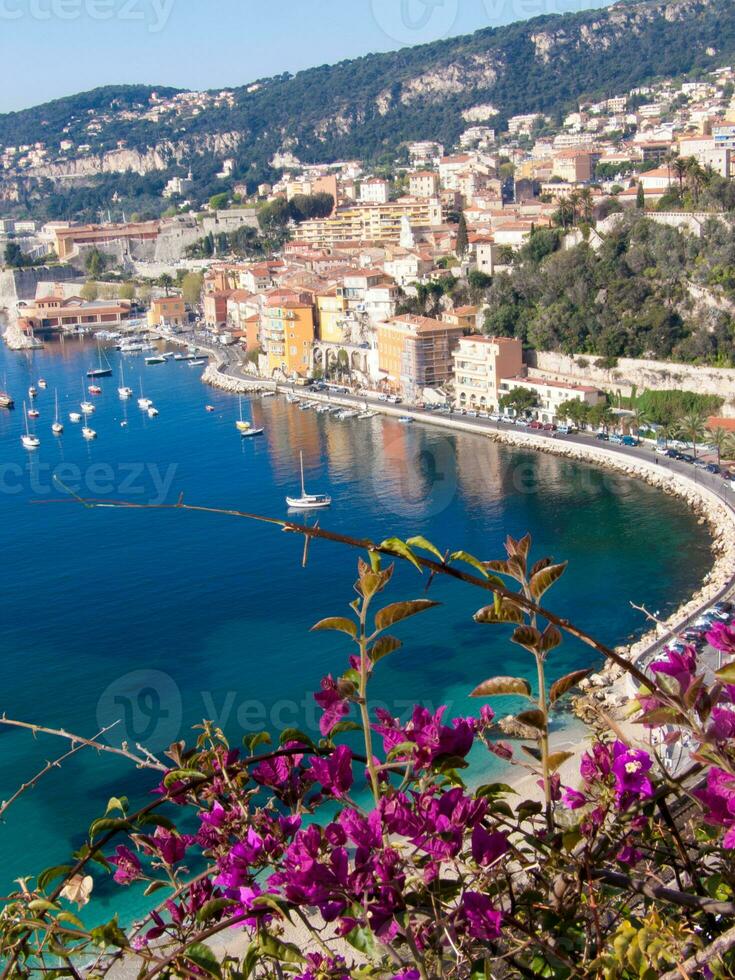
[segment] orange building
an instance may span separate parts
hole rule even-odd
[[[174,295],[152,299],[150,308],[147,315],[148,325],[152,327],[165,326],[182,326],[188,321],[183,297],[179,295]]]
[[[261,340],[264,351],[267,356],[267,369],[269,376],[281,374],[287,377],[299,376],[306,377],[309,373],[312,361],[312,352],[315,335],[315,325],[314,310],[310,297],[303,295],[297,298],[286,298],[275,294],[267,303],[262,313],[261,328]]]
[[[392,389],[400,392],[410,400],[420,399],[422,388],[440,386],[450,379],[453,373],[453,353],[465,332],[464,327],[421,316],[406,315],[393,318],[378,328],[378,343],[379,369]]]
[[[51,226],[55,241],[55,251],[60,259],[65,259],[72,255],[80,245],[90,245],[99,247],[117,242],[148,241],[157,239],[161,224],[157,221],[135,223],[98,225],[83,225],[67,227]]]

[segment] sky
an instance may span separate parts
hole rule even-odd
[[[0,112],[12,111],[107,84],[137,83],[195,89],[235,87],[261,77],[335,62],[377,51],[385,51],[496,26],[544,14],[562,14],[606,5],[611,0],[0,0]]]

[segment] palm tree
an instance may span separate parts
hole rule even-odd
[[[679,435],[686,441],[692,444],[694,457],[697,457],[697,445],[703,443],[705,436],[707,419],[703,414],[692,412],[682,417],[679,423]]]
[[[705,180],[704,172],[699,163],[695,157],[691,157],[686,161],[687,167],[686,171],[687,175],[687,181],[692,190],[695,206],[698,204],[700,191],[704,184]]]
[[[668,443],[675,438],[679,430],[679,423],[670,421],[661,426],[660,431],[661,436],[663,436],[666,448],[668,448]]]
[[[591,189],[587,187],[579,193],[579,200],[584,221],[589,224],[592,220],[594,212],[594,201]]]
[[[628,421],[628,426],[630,431],[634,432],[636,436],[639,436],[641,431],[648,428],[650,424],[650,419],[644,411],[638,408],[634,408],[633,412]]]
[[[688,164],[686,160],[680,157],[676,157],[672,162],[672,168],[677,177],[679,185],[679,196],[683,196],[683,187],[684,179],[687,174],[688,168]]]
[[[726,430],[719,426],[708,426],[706,430],[706,434],[708,441],[715,449],[717,453],[717,465],[720,466],[723,452],[726,448],[728,443],[729,435]]]

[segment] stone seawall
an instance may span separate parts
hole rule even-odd
[[[608,369],[595,367],[595,355],[582,355],[574,357],[553,352],[538,352],[530,352],[529,361],[534,374],[553,380],[572,380],[577,383],[593,385],[614,393],[620,392],[624,397],[630,397],[634,386],[639,394],[646,390],[660,390],[683,389],[701,394],[716,395],[725,399],[724,415],[735,416],[735,369],[718,368],[661,361],[620,358],[614,368]]]

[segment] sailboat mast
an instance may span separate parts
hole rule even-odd
[[[304,476],[303,451],[300,451],[300,463],[301,479],[301,483],[302,497],[306,496]]]

